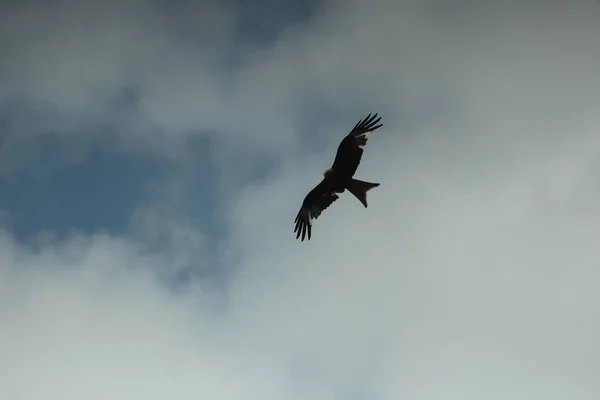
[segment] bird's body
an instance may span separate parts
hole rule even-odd
[[[381,118],[377,118],[377,113],[371,117],[370,113],[365,119],[359,121],[339,145],[333,165],[323,173],[324,179],[313,189],[306,196],[294,222],[296,237],[304,241],[305,237],[311,238],[312,220],[316,218],[335,201],[339,198],[338,194],[348,190],[367,208],[367,192],[375,187],[379,186],[379,183],[364,182],[353,178],[362,158],[363,148],[366,143],[370,133],[382,126],[382,124],[377,125]]]

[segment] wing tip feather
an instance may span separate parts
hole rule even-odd
[[[380,128],[384,124],[377,124],[381,121],[382,117],[377,115],[378,113],[373,114],[369,113],[366,117],[358,121],[354,127],[352,128],[351,133],[357,130],[365,130],[370,133],[375,130]]]

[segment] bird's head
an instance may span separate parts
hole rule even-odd
[[[329,168],[323,172],[323,176],[325,177],[329,177],[332,173],[333,172],[332,168]]]

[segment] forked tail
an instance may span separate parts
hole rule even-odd
[[[367,206],[367,192],[372,189],[379,186],[379,183],[374,183],[366,182],[354,179],[352,179],[346,188],[364,205],[365,209]]]

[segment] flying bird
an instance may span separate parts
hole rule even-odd
[[[306,238],[311,239],[312,221],[318,218],[323,211],[339,198],[338,194],[343,192],[347,189],[367,208],[367,192],[381,184],[361,181],[353,178],[361,159],[369,134],[382,126],[379,122],[381,117],[377,118],[377,112],[372,117],[370,113],[365,119],[359,121],[339,145],[332,167],[323,172],[324,179],[308,193],[294,221],[295,227],[296,239],[301,238],[302,242]]]

